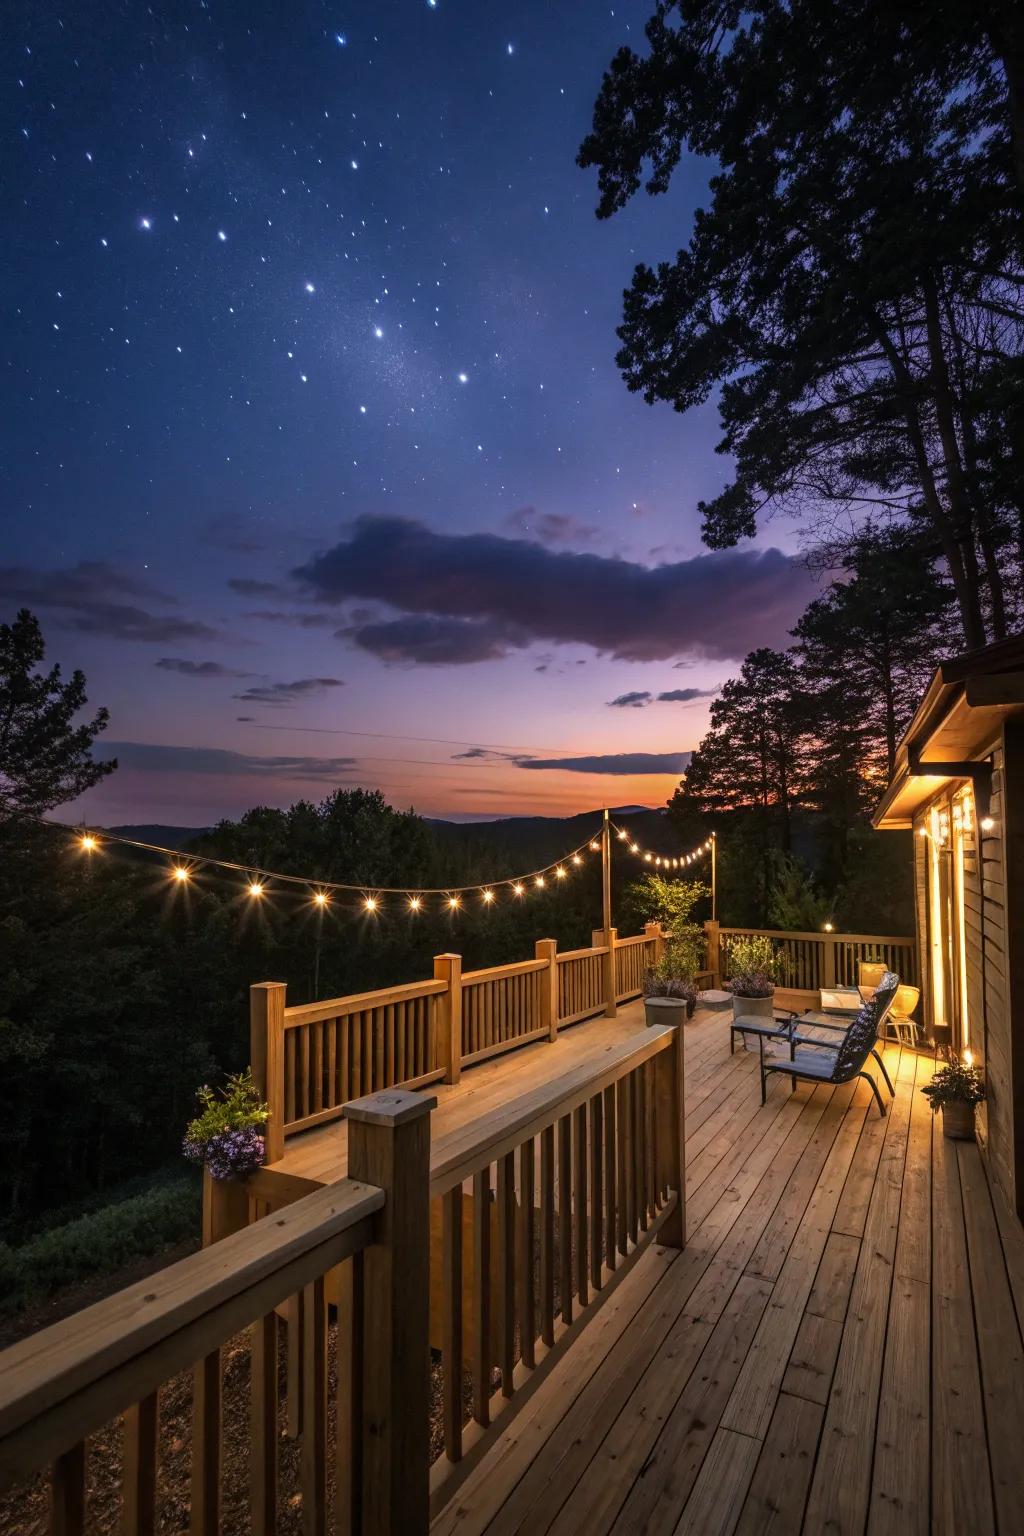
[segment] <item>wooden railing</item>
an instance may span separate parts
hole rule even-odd
[[[882,961],[910,985],[917,985],[917,950],[914,938],[817,932],[807,933],[717,926],[709,924],[709,949],[713,944],[718,950],[717,970],[724,981],[730,976],[730,951],[737,940],[755,936],[766,936],[783,955],[786,967],[779,986],[788,991],[815,993],[822,988],[858,985],[858,965],[865,961]]]
[[[678,1029],[658,1026],[616,1044],[607,1055],[509,1103],[473,1125],[472,1135],[432,1165],[431,1196],[442,1200],[442,1382],[444,1449],[431,1468],[432,1509],[445,1503],[540,1378],[570,1344],[638,1252],[658,1234],[661,1241],[681,1247],[684,1233],[683,1188],[682,1038]],[[467,1375],[472,1383],[468,1423],[463,1408]]]
[[[190,1527],[195,1536],[220,1531],[225,1484],[224,1437],[225,1409],[247,1418],[244,1455],[250,1472],[239,1527],[264,1535],[276,1529],[279,1495],[302,1501],[308,1531],[324,1531],[328,1520],[328,1462],[334,1461],[333,1510],[338,1529],[384,1530],[366,1519],[373,1478],[388,1474],[375,1446],[366,1465],[362,1433],[367,1387],[378,1370],[388,1371],[383,1338],[374,1336],[360,1299],[370,1279],[381,1286],[380,1259],[364,1274],[364,1256],[379,1239],[376,1220],[391,1192],[350,1178],[342,1180],[8,1349],[0,1358],[0,1488],[50,1466],[51,1532],[75,1536],[96,1524],[130,1533],[154,1533],[163,1489],[161,1465],[179,1453],[161,1420],[161,1393],[174,1378],[191,1370]],[[279,1422],[285,1409],[278,1392],[278,1307],[297,1299],[305,1392],[297,1488],[279,1486]],[[339,1310],[331,1352],[338,1434],[328,1442],[328,1313],[326,1277],[338,1269],[349,1306]],[[234,1379],[229,1390],[225,1372],[228,1341],[237,1349],[240,1335],[250,1357],[248,1403]],[[86,1478],[91,1436],[93,1466],[102,1466],[102,1476]],[[426,1197],[427,1164],[420,1158],[420,1200]],[[416,1179],[416,1169],[407,1166],[401,1177]]]
[[[276,1162],[283,1154],[285,1137],[341,1117],[347,1101],[393,1086],[420,1088],[439,1081],[458,1083],[461,1068],[537,1040],[557,1038],[558,1031],[600,1014],[613,1014],[617,1003],[640,995],[644,968],[656,960],[662,941],[658,924],[649,924],[642,935],[620,939],[615,929],[595,932],[592,947],[558,954],[556,940],[537,940],[534,958],[464,973],[458,953],[435,956],[433,978],[345,997],[288,1007],[285,983],[267,982],[251,987],[251,1059],[254,1076],[272,1111],[267,1130],[267,1161]]]
[[[143,1536],[189,1523],[192,1536],[211,1536],[225,1527],[268,1536],[300,1515],[307,1536],[334,1531],[364,1536],[426,1536],[429,1519],[587,1323],[635,1258],[654,1239],[678,1247],[684,1240],[683,1042],[678,1028],[659,1026],[631,1035],[595,1060],[477,1117],[431,1156],[431,1096],[392,1088],[346,1104],[349,1175],[211,1244],[201,1251],[0,1354],[0,1493],[18,1485],[34,1511],[40,1490],[25,1483],[49,1469],[51,1534],[73,1536],[95,1527]],[[430,1239],[432,1204],[441,1207],[443,1452],[431,1468]],[[259,1196],[234,1184],[240,1202],[260,1209]],[[471,1410],[463,1413],[465,1373],[472,1383]],[[183,1408],[180,1386],[189,1372],[192,1386]]]

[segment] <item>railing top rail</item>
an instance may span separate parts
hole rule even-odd
[[[555,960],[559,965],[569,961],[590,957],[602,956],[608,953],[608,946],[587,946],[576,950],[558,953]]]
[[[866,944],[912,945],[915,941],[913,935],[878,935],[843,933],[818,931],[814,932],[804,932],[784,930],[772,930],[740,926],[729,927],[723,926],[718,930],[722,936],[737,935],[765,936],[774,938],[821,942],[840,942]]]
[[[644,1062],[671,1047],[676,1031],[671,1027],[658,1025],[609,1045],[598,1058],[584,1063],[510,1101],[434,1145],[431,1172],[431,1197],[440,1196],[573,1110]]]
[[[463,986],[540,971],[547,967],[547,960],[533,958],[523,961],[489,967],[462,973]]]
[[[638,945],[650,942],[650,935],[642,934],[623,937],[617,937],[615,943],[615,947],[619,948],[627,946]]]
[[[446,990],[447,981],[432,978],[361,993],[284,1008],[284,1025],[285,1029],[337,1017],[371,1008],[406,1002],[417,998],[440,994]]]
[[[302,1198],[290,1206],[37,1333],[5,1350],[0,1387],[0,1485],[44,1464],[143,1397],[326,1270],[366,1246],[372,1235],[372,1217],[386,1201],[382,1189],[346,1178]]]

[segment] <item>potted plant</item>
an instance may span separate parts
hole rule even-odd
[[[973,1139],[975,1132],[975,1106],[986,1098],[986,1090],[980,1069],[954,1059],[936,1072],[931,1081],[920,1090],[929,1099],[933,1112],[942,1109],[943,1132],[946,1137],[957,1139]]]
[[[738,939],[730,945],[728,953],[729,978],[726,985],[733,995],[733,1017],[762,1017],[770,1021],[773,1017],[775,985],[784,967],[784,959],[767,936],[753,935]]]
[[[250,1070],[232,1075],[219,1094],[205,1084],[198,1092],[200,1112],[188,1125],[183,1144],[184,1155],[192,1161],[204,1164],[211,1177],[217,1181],[243,1180],[262,1164],[265,1153],[263,1129],[269,1116],[269,1107],[261,1101]]]
[[[681,1023],[683,1017],[692,1017],[696,1006],[697,990],[695,979],[699,961],[693,944],[688,937],[668,941],[662,958],[656,966],[647,968],[644,973],[643,984],[647,1024],[674,1022]],[[678,1019],[674,1016],[673,1010],[684,1010]]]

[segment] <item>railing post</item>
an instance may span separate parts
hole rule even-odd
[[[460,1081],[462,1050],[462,956],[454,953],[446,953],[434,957],[434,978],[446,980],[447,988],[442,1000],[441,1064],[444,1068],[444,1083],[456,1084]]]
[[[280,1160],[284,1152],[285,1094],[284,1069],[284,1016],[286,1000],[286,983],[266,982],[250,986],[250,1058],[252,1075],[257,1089],[271,1111],[264,1133],[266,1146],[265,1161],[269,1164]]]
[[[721,946],[720,923],[715,919],[705,920],[704,929],[706,941],[706,969],[712,973],[712,985],[715,989],[721,985]]]
[[[617,1017],[616,954],[616,946],[619,932],[615,926],[607,930],[592,930],[592,948],[605,947],[607,951],[602,957],[603,988],[605,999],[605,1017]]]
[[[658,1178],[660,1184],[676,1191],[678,1203],[659,1231],[658,1240],[667,1247],[680,1248],[685,1246],[686,1227],[685,1212],[685,1124],[684,1091],[684,1035],[682,1027],[672,1024],[673,1040],[671,1046],[656,1058],[655,1077]]]
[[[375,1241],[364,1250],[362,1453],[362,1536],[426,1536],[429,1527],[430,1369],[429,1343],[430,1113],[437,1099],[400,1089],[390,1089],[347,1103],[349,1177],[384,1189],[386,1201],[378,1216]]]
[[[541,1017],[538,1027],[547,1027],[550,1041],[556,1041],[558,1033],[559,1009],[558,998],[557,939],[540,939],[535,942],[535,958],[546,960],[548,970],[540,973],[541,1001]]]
[[[658,965],[664,956],[665,938],[660,920],[646,923],[644,929],[645,939],[654,943],[654,951],[653,964]]]

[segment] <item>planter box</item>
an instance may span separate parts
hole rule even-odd
[[[953,1139],[973,1140],[975,1136],[975,1105],[960,1103],[952,1103],[942,1106],[941,1110],[944,1136]]]
[[[763,997],[741,997],[733,995],[733,1012],[734,1018],[747,1017],[759,1018],[770,1023],[774,1017],[775,996]]]

